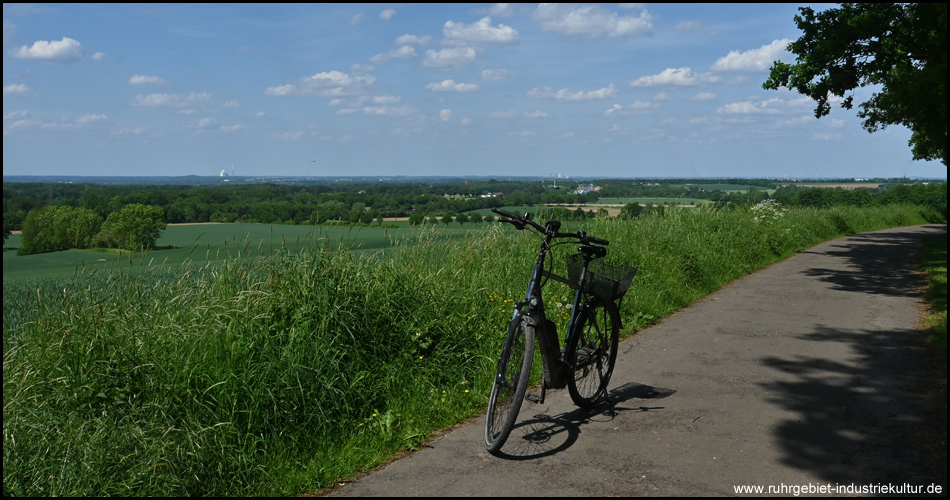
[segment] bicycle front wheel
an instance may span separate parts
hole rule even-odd
[[[620,317],[617,307],[613,302],[597,300],[587,304],[581,317],[581,322],[572,336],[566,359],[573,371],[573,376],[569,377],[568,386],[571,397],[575,404],[584,408],[590,408],[606,395],[606,388],[613,371],[617,355],[620,325]]]
[[[489,452],[494,453],[500,450],[509,436],[517,418],[530,376],[535,346],[534,340],[535,334],[534,326],[523,315],[519,315],[511,322],[497,367],[495,379],[490,395],[485,430],[485,444]]]

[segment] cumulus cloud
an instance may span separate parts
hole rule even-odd
[[[3,96],[25,96],[32,95],[32,91],[24,84],[10,84],[3,86]]]
[[[467,83],[456,83],[453,79],[448,79],[441,82],[431,83],[425,86],[427,90],[439,92],[441,91],[456,92],[469,92],[478,91],[479,89],[478,85]]]
[[[100,61],[104,59],[105,55],[103,52],[102,52],[96,51],[91,58],[95,61]]]
[[[705,101],[714,99],[716,96],[716,94],[707,92],[702,92],[697,94],[691,99],[698,101]]]
[[[783,103],[781,100],[771,99],[773,100],[764,101],[756,103],[749,101],[743,101],[727,104],[717,109],[717,113],[722,114],[774,114],[780,112],[774,105]]]
[[[443,121],[450,121],[455,115],[455,113],[449,109],[444,109],[440,111],[440,119]]]
[[[31,47],[23,46],[13,51],[11,55],[15,58],[20,59],[32,59],[41,60],[49,62],[74,62],[84,59],[84,49],[80,42],[65,36],[61,41],[36,41]]]
[[[555,91],[548,87],[541,89],[535,88],[527,92],[527,96],[532,98],[545,99],[553,99],[559,101],[583,101],[616,97],[619,95],[613,84],[608,86],[594,91],[583,91],[571,92],[566,88]]]
[[[129,84],[134,86],[155,85],[162,86],[167,84],[167,82],[161,78],[156,76],[140,75],[137,74],[129,79]]]
[[[708,82],[712,83],[718,81],[718,77],[713,76],[709,74],[699,74],[693,73],[689,67],[683,67],[681,68],[669,68],[658,74],[641,77],[631,82],[630,85],[638,87],[657,86],[686,86],[697,85]]]
[[[648,35],[652,33],[652,16],[644,8],[636,15],[620,15],[615,12],[610,12],[597,5],[590,5],[580,6],[569,4],[539,4],[533,15],[534,20],[540,24],[543,30],[557,32],[568,35],[595,38],[603,36],[614,37],[625,37],[641,35]]]
[[[393,9],[387,9],[380,12],[379,17],[384,20],[388,21],[389,20],[394,16],[396,15],[396,11]]]
[[[406,34],[399,37],[395,39],[395,44],[400,45],[407,45],[411,44],[420,45],[427,45],[431,43],[433,37],[427,36],[419,36]]]
[[[775,40],[770,45],[765,45],[759,48],[743,52],[737,51],[730,51],[729,54],[717,60],[711,68],[714,71],[767,71],[775,60],[779,60],[784,56],[790,55],[785,49],[792,40],[787,39]]]
[[[519,42],[519,32],[513,28],[500,23],[497,27],[491,26],[491,17],[485,17],[477,22],[467,25],[463,23],[446,22],[443,28],[443,32],[447,43],[480,44],[514,44]]]
[[[473,48],[469,47],[459,47],[457,48],[446,48],[438,51],[432,50],[427,50],[424,58],[423,65],[427,67],[440,68],[456,68],[469,63],[473,61],[477,54]]]
[[[358,95],[365,93],[375,82],[376,78],[371,75],[355,72],[350,74],[334,70],[303,77],[298,84],[286,84],[267,88],[264,93],[271,96],[289,96],[293,95],[331,97],[336,97]]]
[[[382,63],[394,59],[408,59],[418,57],[418,55],[413,47],[409,45],[403,45],[397,49],[384,53],[378,54],[370,58],[370,61],[374,63]]]

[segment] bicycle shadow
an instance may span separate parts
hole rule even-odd
[[[610,390],[608,401],[603,401],[591,409],[577,408],[571,411],[555,415],[538,414],[515,425],[503,449],[496,453],[497,457],[510,460],[532,460],[553,455],[569,448],[577,441],[582,426],[591,422],[608,422],[614,419],[619,412],[642,412],[662,410],[663,406],[623,405],[632,400],[649,400],[662,399],[674,394],[675,390],[655,387],[631,382]],[[523,409],[528,409],[527,404]]]

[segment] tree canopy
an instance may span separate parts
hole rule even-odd
[[[871,3],[845,4],[816,14],[810,7],[801,7],[794,19],[803,34],[799,39],[790,43],[787,49],[798,57],[794,65],[775,60],[770,76],[762,86],[767,89],[791,88],[816,100],[815,116],[819,118],[829,114],[832,95],[842,99],[841,107],[852,109],[855,88],[869,86],[881,88],[860,105],[859,115],[866,130],[874,132],[896,124],[904,125],[912,131],[910,142],[914,159],[937,160],[947,163],[947,108],[946,89],[947,67],[947,3],[891,4]]]

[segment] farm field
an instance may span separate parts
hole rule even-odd
[[[15,249],[21,245],[21,234],[14,234],[4,243],[3,262],[3,281],[59,275],[66,275],[106,271],[139,270],[165,267],[190,261],[202,264],[221,261],[241,255],[270,256],[282,249],[294,252],[313,246],[348,247],[360,250],[379,250],[389,247],[392,241],[425,231],[439,232],[451,237],[476,227],[470,223],[462,227],[454,223],[447,228],[444,224],[422,228],[403,228],[308,226],[226,223],[222,224],[193,224],[169,225],[157,242],[157,248],[146,252],[74,250],[19,256]]]
[[[616,205],[620,206],[631,203],[638,203],[642,205],[651,204],[657,205],[682,206],[696,206],[704,203],[708,203],[708,200],[704,200],[693,198],[663,198],[641,197],[633,197],[631,198],[603,198],[599,200],[599,204],[610,205]]]

